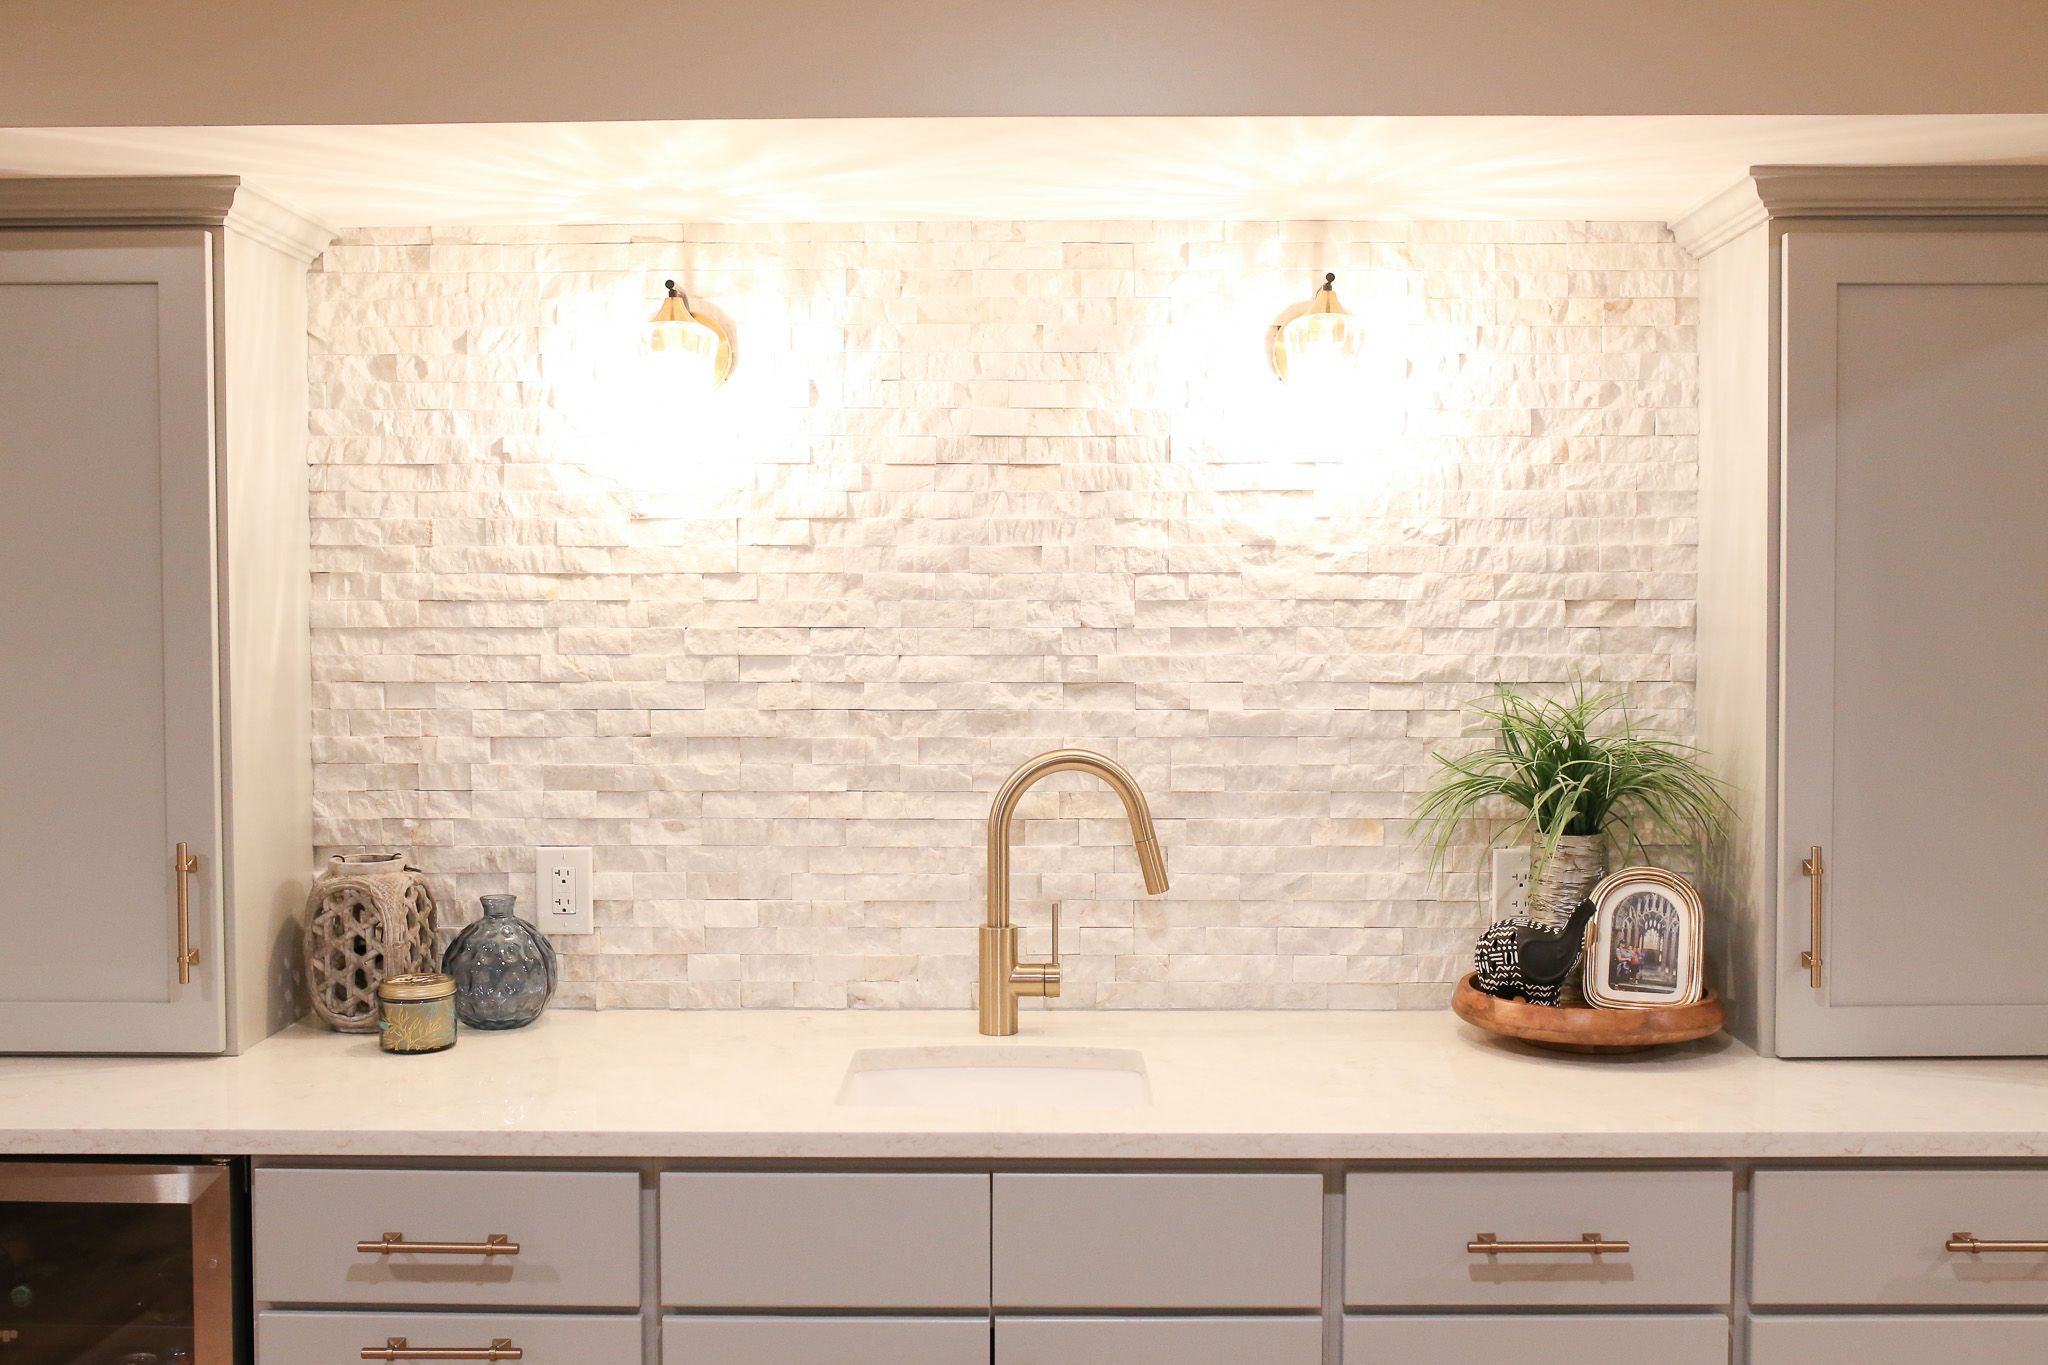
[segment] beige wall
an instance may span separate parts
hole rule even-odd
[[[2048,4],[2031,0],[1484,0],[861,0],[790,0],[750,5],[684,0],[451,0],[425,5],[388,0],[164,5],[143,0],[10,0],[0,52],[0,126],[146,125],[1035,114],[1446,114],[2030,112],[2048,110]]]

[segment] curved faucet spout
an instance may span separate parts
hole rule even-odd
[[[1083,771],[1096,775],[1117,794],[1125,808],[1148,895],[1158,895],[1169,889],[1169,880],[1148,804],[1134,777],[1122,765],[1104,755],[1081,749],[1060,749],[1041,754],[1016,769],[996,794],[988,820],[988,927],[1001,928],[1009,923],[1009,872],[1012,826],[1016,808],[1023,795],[1043,778],[1062,771]]]
[[[1057,996],[1060,992],[1057,906],[1054,912],[1054,956],[1049,962],[1026,962],[1019,960],[1015,927],[1010,922],[1010,867],[1012,824],[1021,797],[1040,780],[1059,771],[1083,771],[1096,775],[1118,795],[1125,809],[1147,892],[1156,896],[1170,889],[1166,866],[1146,799],[1131,773],[1113,759],[1084,749],[1060,749],[1041,754],[1019,767],[998,790],[988,818],[988,894],[986,923],[981,932],[979,995],[982,1033],[1003,1036],[1017,1032],[1017,998],[1022,995]]]

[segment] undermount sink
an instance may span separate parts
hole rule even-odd
[[[1142,1054],[1128,1049],[1024,1045],[863,1049],[855,1052],[838,1096],[838,1104],[853,1106],[990,1107],[1028,1106],[1108,1108],[1150,1105],[1151,1097]]]

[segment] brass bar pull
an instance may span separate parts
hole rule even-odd
[[[488,1258],[498,1256],[518,1256],[521,1250],[520,1244],[510,1241],[505,1234],[492,1233],[482,1242],[408,1242],[402,1233],[387,1232],[378,1240],[359,1241],[356,1245],[357,1253],[381,1255],[400,1253],[434,1255],[480,1255]]]
[[[1951,1253],[1967,1253],[1973,1255],[1988,1253],[2026,1254],[2048,1254],[2048,1241],[2004,1241],[1979,1239],[1969,1232],[1959,1232],[1951,1235],[1944,1248]]]
[[[1519,1254],[1545,1254],[1549,1255],[1586,1254],[1597,1258],[1604,1254],[1627,1254],[1630,1250],[1630,1243],[1624,1240],[1607,1240],[1597,1233],[1584,1233],[1578,1241],[1501,1241],[1495,1233],[1479,1233],[1467,1246],[1468,1253],[1476,1255]]]
[[[191,984],[191,968],[201,962],[200,952],[191,946],[189,877],[199,869],[198,857],[190,853],[186,843],[180,841],[176,846],[174,866],[176,882],[177,952],[178,981],[181,986]]]
[[[1822,944],[1825,870],[1822,847],[1812,846],[1808,857],[1802,861],[1802,870],[1810,881],[1810,948],[1800,955],[1800,964],[1809,970],[1809,985],[1818,990],[1822,984]]]
[[[507,1338],[494,1339],[489,1347],[411,1347],[405,1337],[390,1337],[383,1347],[363,1347],[359,1358],[368,1361],[515,1361],[523,1359],[523,1350]]]

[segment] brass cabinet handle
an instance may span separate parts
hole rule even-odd
[[[378,1240],[359,1241],[356,1245],[357,1253],[382,1255],[398,1253],[436,1255],[518,1256],[521,1250],[520,1244],[510,1241],[505,1234],[492,1233],[482,1242],[408,1242],[402,1233],[387,1232]]]
[[[497,1338],[487,1347],[411,1347],[405,1337],[390,1337],[383,1347],[362,1347],[360,1358],[367,1361],[403,1361],[407,1360],[460,1361],[515,1361],[523,1359],[523,1350],[507,1338]]]
[[[1495,1233],[1479,1233],[1466,1247],[1469,1254],[1492,1256],[1498,1254],[1585,1254],[1598,1257],[1604,1254],[1627,1254],[1630,1250],[1630,1243],[1624,1240],[1605,1240],[1600,1233],[1583,1233],[1578,1241],[1501,1241]]]
[[[1818,990],[1822,984],[1822,942],[1825,872],[1823,853],[1821,846],[1812,846],[1808,857],[1802,861],[1802,870],[1810,881],[1810,949],[1801,953],[1800,962],[1809,972],[1809,985]]]
[[[191,968],[201,962],[200,952],[191,946],[189,877],[198,870],[199,862],[197,856],[190,853],[186,843],[180,841],[176,846],[174,865],[176,884],[177,948],[178,981],[181,986],[191,984]]]
[[[1972,1255],[1989,1253],[2048,1254],[2048,1241],[2012,1241],[1982,1240],[1967,1232],[1953,1233],[1944,1248],[1951,1253],[1967,1253]]]

